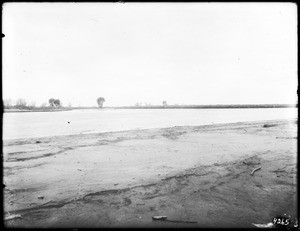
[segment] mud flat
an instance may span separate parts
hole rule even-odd
[[[161,129],[138,130],[104,133],[11,140],[3,140],[4,192],[4,213],[6,227],[66,227],[70,228],[91,227],[253,227],[252,223],[270,223],[274,216],[286,213],[296,218],[297,158],[297,120],[278,120],[191,127],[176,127]],[[163,215],[176,222],[151,220],[154,215]],[[183,223],[178,221],[194,221],[197,223]],[[251,175],[252,170],[260,168]]]

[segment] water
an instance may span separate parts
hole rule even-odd
[[[108,109],[96,110],[98,109],[64,111],[58,112],[35,112],[13,113],[4,113],[3,122],[3,139],[31,138],[36,137],[67,135],[85,133],[106,132],[126,130],[154,128],[160,128],[178,126],[193,126],[213,124],[252,121],[286,119],[297,118],[297,108],[265,108],[263,109]]]

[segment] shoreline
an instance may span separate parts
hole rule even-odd
[[[5,190],[5,212],[22,215],[23,219],[13,219],[5,223],[9,227],[120,227],[126,226],[137,227],[175,227],[252,227],[251,223],[268,223],[276,213],[290,213],[295,217],[296,173],[297,125],[295,120],[286,120],[246,122],[197,126],[187,126],[158,129],[149,129],[38,138],[10,140],[4,141],[4,178],[6,186]],[[174,220],[196,220],[197,224],[182,224],[151,221],[153,215],[165,215]],[[258,166],[262,166],[260,170],[251,175],[251,171]],[[44,199],[37,199],[41,195]]]
[[[158,105],[154,106],[132,106],[110,107],[105,107],[101,108],[95,107],[78,107],[55,109],[51,108],[47,108],[41,109],[42,108],[30,109],[3,109],[3,113],[29,112],[53,112],[62,111],[77,110],[81,110],[83,109],[88,110],[93,109],[91,110],[98,109],[102,110],[105,109],[257,109],[278,108],[298,108],[298,104],[267,104],[257,105],[253,104],[249,105],[245,105],[241,104],[242,105],[185,105],[179,106],[175,105],[163,106]]]
[[[84,133],[74,134],[64,135],[44,136],[16,138],[3,139],[3,142],[7,143],[8,142],[13,142],[25,140],[38,140],[60,138],[67,137],[71,138],[72,137],[76,138],[77,137],[104,135],[115,133],[120,133],[120,134],[128,132],[130,133],[135,132],[145,131],[145,132],[149,131],[150,133],[153,129],[153,131],[156,131],[164,129],[180,129],[188,131],[192,131],[194,129],[212,129],[217,128],[221,129],[223,127],[225,128],[229,126],[244,126],[251,125],[249,126],[256,125],[264,124],[277,123],[297,123],[298,119],[299,118],[293,118],[289,119],[282,119],[266,120],[248,121],[244,122],[222,123],[217,123],[204,125],[192,126],[194,125],[188,126],[190,125],[180,126],[167,127],[155,128],[133,129],[126,130],[112,131],[96,132]]]

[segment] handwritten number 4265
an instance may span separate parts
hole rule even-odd
[[[283,219],[285,218],[279,219],[281,218],[273,218],[273,224],[285,225],[289,225],[290,219],[289,218]]]

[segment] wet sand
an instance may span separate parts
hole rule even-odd
[[[297,122],[293,120],[278,120],[274,121],[248,122],[192,127],[176,127],[161,129],[151,129],[79,135],[10,140],[3,141],[4,193],[5,227],[66,227],[70,228],[91,227],[253,227],[252,223],[270,223],[274,216],[286,214],[296,217],[297,149]],[[163,215],[176,222],[151,220],[154,215]],[[252,170],[258,167],[262,168],[251,175]],[[194,221],[198,223],[183,223],[178,221]],[[14,215],[22,216],[13,218]]]

